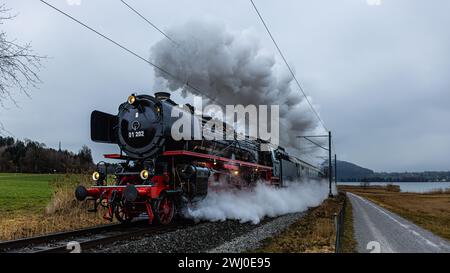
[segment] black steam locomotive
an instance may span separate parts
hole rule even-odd
[[[227,187],[246,188],[261,182],[282,186],[287,181],[299,181],[305,178],[318,178],[322,176],[321,170],[288,154],[282,147],[277,146],[268,151],[263,151],[260,146],[269,144],[261,139],[240,138],[234,131],[232,141],[225,138],[202,138],[198,140],[174,140],[171,133],[172,125],[179,119],[170,115],[174,109],[190,116],[192,131],[201,130],[206,126],[211,117],[196,115],[193,107],[189,105],[182,110],[170,98],[170,93],[160,92],[153,97],[148,95],[131,95],[126,102],[121,104],[117,116],[97,111],[91,113],[91,137],[93,141],[119,145],[121,154],[106,154],[105,158],[121,160],[114,172],[114,184],[107,183],[108,175],[107,168],[100,168],[92,175],[97,185],[87,188],[78,185],[75,194],[79,201],[88,200],[93,201],[93,212],[100,205],[107,208],[105,219],[112,220],[114,216],[121,222],[128,222],[139,215],[147,214],[150,223],[169,224],[173,219],[177,209],[188,203],[203,199],[212,188]],[[228,134],[226,123],[221,130],[206,130],[212,134]]]

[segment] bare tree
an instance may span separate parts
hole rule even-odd
[[[2,30],[0,30],[0,103],[3,107],[3,102],[7,99],[9,99],[15,103],[13,95],[14,91],[19,91],[29,96],[28,90],[31,88],[36,87],[41,81],[37,73],[39,72],[41,66],[41,62],[44,56],[35,55],[30,43],[20,45],[14,40],[8,40],[6,33]],[[4,24],[5,21],[13,19],[16,15],[11,15],[10,11],[4,4],[0,4],[0,25]]]
[[[44,56],[35,55],[30,43],[20,45],[14,40],[9,40],[4,30],[0,30],[0,105],[4,107],[4,101],[9,99],[15,104],[17,104],[13,94],[16,92],[21,92],[28,96],[29,96],[29,89],[37,86],[41,81],[37,73],[39,72],[41,66],[41,62]],[[4,24],[5,21],[13,19],[16,15],[11,15],[10,11],[4,4],[0,4],[0,26]],[[0,135],[7,132],[0,120]]]

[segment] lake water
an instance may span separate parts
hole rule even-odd
[[[435,190],[442,189],[450,189],[450,182],[391,182],[393,183],[385,182],[371,182],[370,185],[386,185],[388,184],[399,185],[402,192],[415,192],[419,193],[428,192]],[[359,186],[361,182],[338,182],[338,185],[350,185]]]

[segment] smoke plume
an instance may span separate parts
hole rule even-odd
[[[196,87],[223,104],[262,105],[280,105],[280,118],[281,144],[288,147],[295,147],[295,136],[317,127],[317,121],[308,108],[307,104],[299,90],[291,87],[293,79],[284,64],[276,60],[273,49],[267,50],[263,49],[255,35],[251,30],[237,31],[230,30],[224,24],[212,21],[192,21],[168,30],[169,35],[177,44],[167,39],[162,39],[153,46],[151,52],[151,60],[182,80],[182,82],[175,80],[169,76],[155,69],[156,76],[164,80],[166,86],[170,91],[182,90],[183,97],[196,91],[186,88],[185,82]]]
[[[259,223],[264,217],[274,217],[285,214],[304,211],[311,207],[319,205],[328,196],[328,184],[324,182],[313,181],[309,182],[303,182],[290,183],[288,187],[278,188],[260,183],[253,189],[241,190],[210,191],[205,199],[186,209],[185,216],[195,220],[223,221],[228,220],[238,220],[241,222],[251,222],[255,224]]]

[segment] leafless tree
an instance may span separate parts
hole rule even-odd
[[[20,92],[28,96],[30,88],[35,88],[41,81],[38,75],[38,73],[41,67],[41,61],[46,57],[42,56],[36,55],[33,50],[30,43],[22,45],[18,44],[15,40],[9,40],[5,31],[0,30],[0,104],[3,108],[5,100],[9,100],[16,104],[16,100],[14,98],[14,93]],[[6,21],[11,20],[16,16],[11,14],[11,10],[7,8],[4,4],[0,4],[0,28]],[[4,128],[0,120],[0,134],[5,132]]]

